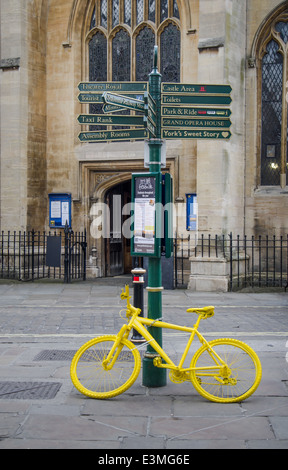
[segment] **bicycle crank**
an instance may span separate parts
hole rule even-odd
[[[186,381],[190,381],[190,374],[191,373],[182,371],[174,370],[170,370],[169,375],[170,380],[174,383],[182,383]]]

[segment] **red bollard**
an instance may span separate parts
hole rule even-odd
[[[140,316],[144,316],[144,275],[146,272],[146,270],[142,268],[135,268],[131,271],[133,278],[134,295],[133,302],[134,307],[139,308],[141,309],[141,313]],[[131,340],[133,342],[145,342],[145,340],[137,331],[133,329],[133,334]]]

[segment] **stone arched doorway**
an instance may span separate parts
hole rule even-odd
[[[105,238],[105,276],[113,276],[130,273],[132,268],[132,258],[130,252],[130,236],[126,237],[122,229],[126,219],[130,217],[129,208],[127,205],[131,203],[131,179],[117,184],[106,191],[104,198],[105,203],[109,209],[109,233],[107,238]],[[125,205],[129,210],[123,211]]]

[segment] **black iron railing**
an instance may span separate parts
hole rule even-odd
[[[186,237],[176,234],[174,240],[174,284],[176,288],[187,288],[191,271],[191,258],[206,259],[220,258],[228,263],[229,291],[250,287],[257,287],[264,288],[275,287],[288,288],[288,234],[279,237],[266,235],[239,237],[231,233],[227,236],[223,235],[214,236],[203,234],[199,235],[196,239],[190,236]],[[87,247],[86,232],[74,232],[67,228],[65,230],[52,232],[31,231],[27,232],[0,232],[0,278],[27,281],[47,278],[54,279],[62,279],[66,282],[78,279],[86,280],[86,257]],[[48,248],[52,246],[48,242],[53,241],[52,248],[58,246],[60,251],[58,261],[52,260]]]
[[[74,232],[68,229],[60,232],[21,231],[7,232],[2,231],[0,234],[0,278],[5,279],[12,279],[26,281],[32,281],[45,278],[56,279],[62,279],[66,282],[76,279],[86,279],[86,232]],[[54,238],[58,243],[49,244],[48,241],[53,241]],[[55,252],[59,249],[59,253]]]
[[[277,236],[262,235],[249,237],[245,236],[241,239],[239,236],[235,237],[230,232],[229,239],[230,285],[230,290],[246,287],[282,287],[287,288],[288,274],[288,235],[276,237]]]
[[[228,236],[222,235],[217,235],[201,234],[197,236],[197,241],[190,236],[186,237],[176,234],[174,241],[174,271],[175,287],[186,287],[188,283],[191,267],[189,261],[191,257],[199,259],[204,258],[220,258],[226,260],[228,265],[229,287],[229,291],[250,287],[254,288],[257,287],[263,288],[278,287],[288,288],[288,235],[276,237],[275,235],[243,236],[234,236],[231,232]]]

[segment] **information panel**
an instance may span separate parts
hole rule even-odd
[[[160,240],[156,236],[157,212],[156,207],[159,200],[159,173],[148,173],[144,174],[136,174],[132,175],[132,200],[134,204],[134,221],[132,230],[133,232],[131,248],[131,254],[135,256],[160,256]]]
[[[49,226],[52,228],[64,228],[67,221],[68,227],[71,227],[71,193],[63,193],[59,194],[51,193],[49,196]]]
[[[186,194],[186,205],[187,209],[186,216],[186,230],[189,231],[196,231],[197,229],[198,208],[197,201],[197,195],[195,194]]]

